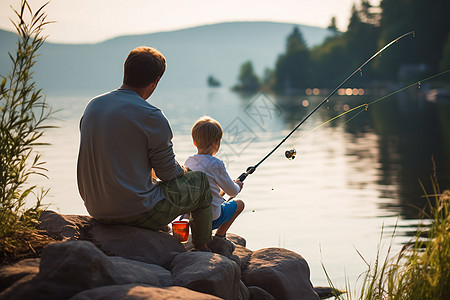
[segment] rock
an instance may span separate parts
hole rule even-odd
[[[108,257],[90,242],[84,241],[70,241],[51,244],[44,249],[41,257],[40,270],[39,274],[30,281],[15,284],[0,294],[0,299],[67,299],[82,291],[108,285],[118,285],[134,283],[142,283],[157,286],[161,285],[158,276],[151,269],[144,266],[143,263],[138,263],[131,261],[112,259]]]
[[[208,243],[208,247],[215,253],[217,253],[223,255],[227,257],[231,256],[235,248],[235,244],[227,239],[214,236],[213,235],[212,241]]]
[[[55,234],[59,236],[64,240],[73,240],[86,239],[85,233],[85,229],[90,226],[97,224],[97,223],[93,218],[89,216],[69,215],[60,215],[55,212],[51,211],[43,211],[39,219],[40,223],[37,227],[39,229],[48,231],[50,233]]]
[[[346,293],[345,291],[341,291],[331,287],[314,287],[315,292],[319,295],[320,299],[325,299],[333,297],[337,298],[336,297],[344,293]]]
[[[249,264],[250,259],[253,252],[250,249],[246,248],[243,246],[236,244],[236,247],[233,253],[235,256],[239,257],[239,264],[241,269],[241,273],[245,271],[247,268]]]
[[[178,254],[173,260],[170,266],[170,270],[172,274],[174,285],[182,286],[196,291],[214,295],[226,299],[244,299],[240,290],[240,270],[237,264],[225,257],[218,254],[207,252],[192,251],[184,253]]]
[[[72,296],[74,300],[93,299],[216,299],[249,300],[298,299],[319,299],[311,284],[308,264],[300,255],[286,249],[274,248],[263,249],[254,252],[246,248],[246,239],[234,234],[227,234],[227,240],[215,238],[208,245],[213,252],[186,251],[193,247],[191,240],[183,244],[179,243],[172,235],[163,232],[122,225],[104,225],[87,216],[61,215],[51,211],[45,211],[41,216],[39,228],[61,238],[63,242],[49,244],[42,253],[40,259],[28,259],[13,265],[0,268],[0,300],[31,299],[68,299]],[[325,288],[316,288],[322,294],[330,291]]]
[[[152,264],[156,264],[167,268],[175,255],[186,251],[183,245],[175,238],[171,235],[163,232],[123,225],[108,225],[100,224],[91,228],[88,233],[96,245],[105,252],[109,254]]]
[[[245,247],[247,243],[247,241],[242,237],[236,234],[232,233],[227,233],[227,238],[231,243],[232,241],[235,245],[241,245],[239,246]],[[194,247],[194,245],[192,243],[191,235],[189,235],[189,240],[185,243],[183,244],[186,251],[192,250]]]
[[[167,267],[174,256],[178,253],[186,251],[181,243],[180,243],[170,234],[159,231],[155,231],[147,229],[123,225],[105,225],[98,222],[89,216],[65,215],[61,215],[51,211],[44,211],[41,215],[39,228],[58,235],[64,240],[91,240],[102,250],[107,254],[119,256],[130,259],[163,266]],[[133,247],[128,243],[123,242],[127,240],[133,240]]]
[[[234,243],[226,239],[213,236],[212,242],[208,243],[208,246],[212,252],[222,255],[234,261],[239,265],[240,265],[240,260],[238,256],[233,255],[233,251],[234,251],[236,247]]]
[[[35,287],[35,279],[37,276],[37,274],[32,274],[24,277],[20,279],[14,283],[8,288],[0,293],[0,300],[12,300],[33,299],[37,299],[39,298],[34,298],[32,293],[28,293],[28,291],[33,291]]]
[[[259,287],[253,286],[249,286],[248,289],[250,293],[250,300],[275,300],[275,299],[271,294]]]
[[[316,300],[320,298],[315,291],[309,279],[310,275],[309,267],[306,261],[298,254],[289,250],[280,248],[267,248],[253,252],[250,260],[249,265],[242,275],[243,282],[248,286],[256,286],[261,288],[268,292],[277,300],[285,299],[306,300],[312,299]]]
[[[30,259],[25,259],[16,263],[12,265],[6,266],[0,269],[0,292],[11,286],[15,282],[28,275],[34,275],[38,274],[39,270],[40,258],[32,258]]]
[[[121,257],[108,257],[114,263],[116,268],[120,270],[123,268],[127,268],[130,263],[141,267],[154,273],[158,277],[161,288],[162,287],[174,286],[173,285],[172,277],[170,271],[160,266],[154,264],[150,264],[138,261],[129,260]]]
[[[167,299],[200,300],[219,300],[220,298],[210,295],[197,292],[181,287],[176,286],[165,288],[160,288],[147,285],[137,284],[129,284],[127,285],[119,285],[102,287],[81,292],[70,299],[71,300],[98,300],[109,299],[136,300]]]
[[[245,238],[242,237],[238,235],[231,233],[227,233],[226,238],[227,236],[227,239],[234,243],[234,244],[239,245],[243,247],[246,247],[246,242]]]
[[[239,283],[240,284],[239,291],[239,300],[250,300],[250,292],[245,284],[240,280]]]
[[[192,242],[192,237],[193,236],[189,235],[188,241],[184,243],[182,243],[186,251],[190,251],[190,250],[194,249],[194,246]]]

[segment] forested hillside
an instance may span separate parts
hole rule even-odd
[[[329,88],[335,86],[354,70],[386,44],[407,32],[415,32],[391,47],[362,70],[361,76],[352,77],[352,83],[365,86],[378,82],[407,81],[418,80],[450,68],[450,1],[434,0],[382,0],[379,7],[372,6],[368,0],[362,0],[359,4],[353,6],[347,30],[343,34],[337,31],[335,25],[335,17],[330,21],[329,31],[334,33],[320,45],[307,48],[301,28],[295,27],[286,39],[285,50],[279,55],[271,71],[260,75],[258,88],[262,86],[269,88],[278,93],[285,93],[302,90],[306,87],[322,87]],[[252,89],[255,85],[245,87],[245,78],[240,83],[239,89]],[[251,66],[248,61],[245,67],[247,71]]]

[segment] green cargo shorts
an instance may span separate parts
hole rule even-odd
[[[190,224],[192,232],[192,242],[196,245],[210,242],[212,238],[212,218],[211,205],[212,197],[207,176],[203,172],[189,172],[182,176],[171,180],[167,182],[161,182],[159,185],[164,192],[165,198],[158,202],[153,208],[146,212],[138,215],[124,218],[106,219],[100,219],[99,222],[110,224],[121,224],[156,230],[160,229],[164,227],[180,215],[184,214],[191,213],[191,217]]]

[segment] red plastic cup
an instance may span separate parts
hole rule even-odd
[[[173,236],[177,238],[177,240],[183,243],[188,241],[189,235],[189,221],[173,221],[172,224],[172,228]]]

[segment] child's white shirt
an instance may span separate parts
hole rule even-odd
[[[222,196],[220,196],[220,188],[227,194],[232,197],[236,196],[240,192],[240,188],[230,177],[226,170],[224,163],[219,159],[211,155],[203,154],[195,154],[195,155],[188,157],[184,165],[194,171],[202,171],[207,175],[209,182],[212,195],[212,220],[219,218],[221,211],[221,205],[224,200]]]

